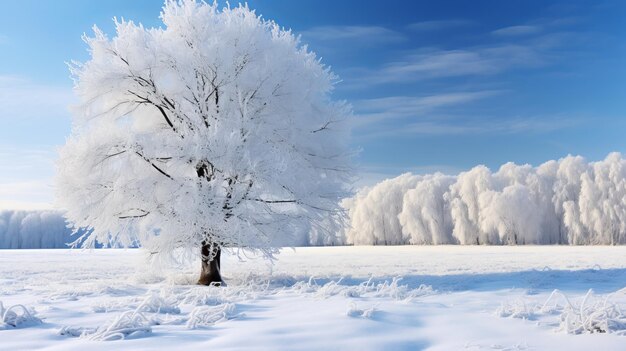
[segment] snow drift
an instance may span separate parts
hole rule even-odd
[[[549,161],[537,167],[507,163],[494,173],[482,165],[453,177],[441,174],[420,175],[404,174],[360,191],[352,198],[343,202],[349,213],[351,226],[346,230],[346,243],[355,245],[382,244],[567,244],[582,245],[605,244],[626,244],[626,160],[618,153],[612,153],[600,162],[588,162],[580,156],[568,156],[562,159]]]
[[[0,249],[24,249],[47,248],[68,248],[67,244],[75,240],[71,236],[72,231],[66,227],[66,222],[61,212],[55,211],[18,211],[4,210],[0,212]]]

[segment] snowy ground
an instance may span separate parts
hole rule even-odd
[[[229,255],[223,261],[224,274],[229,286],[224,288],[190,286],[196,277],[194,268],[181,267],[149,274],[139,250],[107,250],[85,251],[51,250],[0,250],[0,298],[5,310],[0,318],[0,350],[143,350],[149,349],[180,350],[491,350],[626,350],[626,247],[578,247],[522,246],[518,247],[405,246],[401,247],[333,247],[284,250],[273,267],[253,257],[242,262]]]

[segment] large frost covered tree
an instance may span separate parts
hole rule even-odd
[[[72,134],[60,153],[58,183],[59,205],[67,210],[66,216],[72,227],[90,230],[76,241],[88,247],[98,242],[127,245],[142,244],[154,257],[177,256],[194,249],[201,254],[202,266],[199,284],[221,283],[220,256],[224,247],[258,251],[271,258],[279,246],[290,244],[290,235],[314,228],[318,236],[321,229],[337,227],[331,222],[341,220],[339,201],[344,195],[349,178],[347,141],[350,110],[345,103],[332,101],[330,95],[337,77],[289,31],[283,30],[274,22],[262,19],[246,6],[220,8],[216,5],[186,1],[166,1],[161,16],[163,28],[147,28],[129,21],[115,19],[116,35],[110,38],[94,26],[95,37],[85,37],[91,57],[87,62],[70,65],[80,103],[75,109]]]

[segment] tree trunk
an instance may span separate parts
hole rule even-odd
[[[220,264],[221,248],[216,245],[212,245],[204,242],[201,249],[201,270],[200,277],[197,283],[199,285],[207,285],[221,286],[223,282],[220,272]]]

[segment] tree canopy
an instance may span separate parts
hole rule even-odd
[[[180,248],[197,248],[204,243],[255,250],[271,255],[278,246],[291,244],[290,235],[312,229],[332,235],[343,216],[338,202],[345,195],[350,175],[348,143],[350,108],[346,103],[333,101],[331,95],[336,77],[298,38],[272,21],[263,19],[245,5],[220,9],[216,3],[208,4],[186,0],[166,2],[161,13],[163,28],[146,28],[131,21],[115,19],[116,33],[111,39],[94,25],[94,37],[84,37],[92,57],[85,63],[73,62],[70,66],[80,103],[75,108],[72,134],[60,152],[57,186],[59,205],[67,210],[66,216],[73,227],[90,229],[77,241],[89,247],[97,241],[127,245],[140,243],[156,254],[169,254]]]

